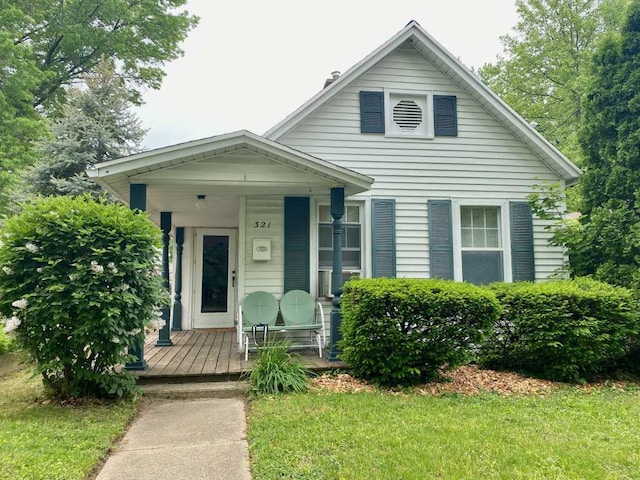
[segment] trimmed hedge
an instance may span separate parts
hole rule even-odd
[[[500,308],[493,292],[468,284],[442,280],[377,278],[351,281],[345,284],[342,299],[342,325],[341,358],[349,364],[354,374],[380,385],[408,385],[436,377],[439,369],[445,366],[450,368],[467,361],[471,347],[481,342],[485,333],[499,316]]]
[[[638,305],[632,291],[585,278],[573,280],[564,280],[535,284],[530,283],[496,284],[490,286],[503,306],[503,313],[494,325],[493,333],[488,337],[481,351],[480,362],[487,367],[527,371],[554,380],[580,382],[590,379],[622,360],[637,343],[640,332]]]

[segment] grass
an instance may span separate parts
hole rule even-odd
[[[587,394],[572,389],[541,396],[504,397],[488,394],[477,396],[418,396],[414,395],[314,393],[260,398],[251,403],[248,434],[254,479],[404,479],[639,479],[640,472],[640,394],[638,390],[627,392],[606,388]]]
[[[0,377],[0,479],[59,480],[84,479],[104,458],[114,439],[121,435],[136,411],[136,403],[132,401],[122,401],[115,403],[88,402],[81,406],[43,404],[44,397],[41,384],[37,379],[30,379],[30,374],[22,368]],[[12,356],[0,356],[0,364],[4,364],[4,371],[12,371],[5,363],[14,361]]]

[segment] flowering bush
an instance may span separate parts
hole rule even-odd
[[[4,330],[14,336],[17,342],[35,360],[37,370],[55,394],[74,397],[85,396],[123,395],[135,389],[135,381],[120,365],[134,358],[126,352],[143,338],[145,328],[160,328],[164,322],[158,318],[159,308],[168,301],[157,263],[160,239],[159,231],[144,215],[135,213],[124,206],[94,201],[87,197],[57,197],[43,199],[25,206],[21,213],[6,220],[0,234],[0,317],[6,317]]]

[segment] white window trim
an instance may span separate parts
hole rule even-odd
[[[433,99],[434,91],[425,90],[411,90],[389,89],[384,88],[384,93],[385,137],[396,138],[408,138],[431,139],[435,139],[433,113]],[[409,97],[422,97],[426,102],[426,110],[423,114],[423,122],[426,122],[426,133],[423,134],[410,131],[406,132],[397,132],[393,124],[393,109],[391,103],[391,95],[397,95],[401,96],[405,95]]]
[[[345,200],[345,214],[347,206],[360,206],[361,242],[361,266],[360,270],[349,270],[353,272],[359,272],[361,278],[366,278],[366,272],[370,271],[370,262],[369,247],[371,239],[369,230],[370,198],[361,198],[363,199]],[[320,269],[319,262],[318,227],[319,219],[318,214],[320,205],[325,205],[329,206],[330,202],[325,198],[316,197],[312,199],[311,226],[311,240],[310,238],[312,268],[311,283],[310,287],[313,294],[317,296]],[[325,268],[321,271],[327,271]]]
[[[503,255],[503,281],[508,283],[512,282],[511,249],[511,238],[509,216],[509,201],[504,199],[484,199],[480,200],[472,199],[452,199],[452,226],[454,273],[454,280],[459,281],[463,281],[462,259],[461,230],[461,217],[460,213],[461,207],[495,207],[500,208],[500,218],[501,240]],[[498,249],[486,249],[492,251]]]

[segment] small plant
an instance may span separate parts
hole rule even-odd
[[[0,237],[0,314],[6,317],[4,328],[35,362],[37,371],[53,394],[65,397],[98,396],[121,396],[136,390],[135,381],[130,374],[118,367],[133,358],[126,352],[144,337],[144,329],[161,327],[157,308],[167,297],[157,266],[158,249],[160,242],[159,230],[145,215],[136,213],[122,205],[95,201],[87,197],[50,197],[25,205],[21,213],[5,220]]]
[[[260,394],[300,393],[308,390],[308,372],[297,357],[288,352],[288,344],[284,342],[269,342],[264,346],[259,348],[257,352],[257,360],[248,374],[248,378],[254,392]]]

